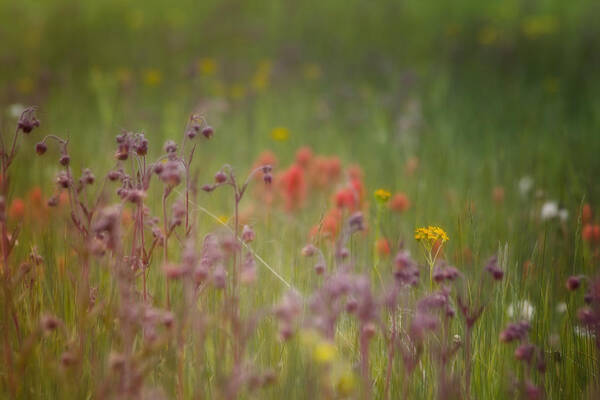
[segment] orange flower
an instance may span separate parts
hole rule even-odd
[[[596,243],[600,243],[600,225],[597,224],[593,226],[592,235],[592,240]]]
[[[306,186],[303,169],[298,165],[294,164],[281,174],[280,183],[282,190],[282,194],[285,201],[285,206],[286,210],[291,211],[300,207],[301,207],[306,195]]]
[[[498,205],[502,204],[504,200],[504,194],[505,196],[504,188],[500,186],[498,186],[494,188],[492,193],[492,197],[495,203]]]
[[[342,217],[342,212],[338,209],[334,208],[329,211],[323,218],[321,222],[312,228],[309,235],[311,239],[320,234],[322,236],[333,240],[337,236]]]
[[[25,213],[25,205],[24,201],[20,198],[15,198],[12,202],[9,211],[9,216],[14,219],[19,219],[24,217]]]
[[[347,208],[351,211],[357,210],[359,200],[356,191],[351,187],[346,187],[339,190],[336,193],[334,197],[336,207],[339,209]]]
[[[67,205],[69,202],[69,192],[65,190],[61,192],[59,196],[59,205],[62,206]]]
[[[264,165],[270,165],[275,168],[278,164],[278,160],[274,153],[273,152],[269,150],[264,150],[258,157],[255,163],[254,164],[253,168],[257,168]],[[259,175],[261,174],[257,174],[257,179],[261,179],[263,178]]]
[[[37,207],[42,207],[43,205],[43,194],[41,189],[39,186],[35,186],[30,190],[28,195],[29,199],[31,205]]]
[[[313,152],[311,148],[307,146],[305,146],[297,150],[296,155],[296,163],[305,169],[308,168],[312,161],[313,157]]]
[[[411,204],[406,194],[401,192],[396,194],[392,197],[388,203],[388,207],[393,211],[400,213],[402,213],[406,211],[410,208]]]
[[[378,255],[382,257],[386,257],[389,256],[391,251],[389,242],[386,238],[382,237],[377,240],[376,245],[376,250]]]

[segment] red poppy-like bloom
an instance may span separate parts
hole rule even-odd
[[[504,189],[502,186],[498,186],[493,189],[492,196],[493,199],[496,204],[499,205],[503,203],[505,195]]]
[[[342,218],[342,213],[338,208],[334,208],[329,211],[325,215],[320,223],[314,226],[311,230],[309,236],[311,239],[318,235],[331,239],[335,239],[338,233]]]
[[[314,186],[322,188],[329,186],[337,181],[341,174],[341,161],[336,157],[330,157],[318,156],[314,158],[313,167],[311,170],[311,181]]]
[[[281,188],[281,192],[285,202],[285,206],[286,210],[291,211],[301,207],[304,201],[306,194],[306,184],[304,175],[304,171],[300,165],[294,164],[281,174],[279,184]]]
[[[25,214],[25,202],[20,198],[15,198],[12,202],[9,211],[9,216],[12,218],[17,219],[22,218]]]
[[[296,155],[296,163],[302,167],[302,168],[307,169],[310,165],[313,159],[313,152],[311,148],[307,146],[305,146],[297,150]]]
[[[43,194],[41,188],[38,186],[34,186],[29,192],[28,197],[30,202],[32,206],[39,207],[43,206]]]
[[[409,199],[406,194],[400,192],[395,194],[388,202],[388,207],[393,211],[400,213],[407,211],[411,207],[411,203]]]
[[[358,195],[353,187],[346,187],[337,191],[334,197],[335,204],[338,209],[342,209],[345,208],[351,211],[355,211],[358,207],[359,201]]]
[[[376,250],[378,255],[382,257],[386,257],[389,256],[391,251],[389,241],[385,238],[382,237],[377,240],[376,245]]]

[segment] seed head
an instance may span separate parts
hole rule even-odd
[[[40,142],[36,144],[35,149],[37,154],[39,155],[43,155],[47,150],[47,146],[44,142]]]

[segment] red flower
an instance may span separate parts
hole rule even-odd
[[[305,169],[309,167],[313,158],[313,152],[311,148],[306,146],[297,150],[296,155],[296,163]]]
[[[300,207],[301,207],[306,195],[306,186],[303,169],[299,165],[294,164],[281,174],[280,183],[282,190],[282,194],[285,201],[285,207],[289,212]]]
[[[381,237],[383,238],[378,239],[376,243],[376,250],[378,255],[382,257],[386,257],[389,256],[391,251],[389,241],[385,238]]]
[[[388,206],[391,210],[400,213],[402,213],[409,209],[411,204],[406,194],[401,192],[394,195],[389,201]]]
[[[22,218],[25,214],[25,205],[24,201],[20,198],[15,198],[12,202],[9,211],[9,215],[11,218],[18,219]]]

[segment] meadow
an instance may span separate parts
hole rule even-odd
[[[192,2],[80,1],[0,2],[0,135],[0,239],[2,259],[0,301],[0,398],[131,399],[279,398],[434,399],[594,399],[600,397],[600,98],[598,5],[593,2],[517,1],[364,2],[222,1]]]

